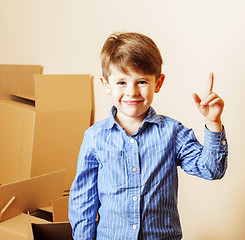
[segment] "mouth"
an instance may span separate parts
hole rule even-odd
[[[142,102],[144,101],[140,100],[131,100],[129,101],[121,101],[124,103],[128,105],[136,105],[141,103]]]

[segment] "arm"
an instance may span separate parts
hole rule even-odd
[[[182,147],[176,151],[178,151],[178,162],[181,166],[187,173],[211,180],[214,179],[220,179],[224,174],[227,167],[227,161],[228,149],[225,131],[222,124],[221,120],[221,116],[224,106],[224,102],[217,94],[213,92],[213,86],[214,78],[213,73],[210,73],[209,79],[205,96],[201,101],[200,97],[196,94],[192,94],[197,107],[202,115],[204,116],[206,125],[205,132],[204,147],[197,141],[195,136],[192,130],[187,130],[183,127],[179,126],[178,130],[177,139],[177,145]]]
[[[182,169],[189,174],[193,175],[209,180],[219,179],[223,177],[225,173],[227,167],[227,163],[228,147],[225,133],[225,129],[221,132],[213,132],[205,128],[205,132],[204,147],[199,143],[194,134],[193,130],[185,128],[183,125],[179,124],[177,128],[176,141],[177,164],[181,166]]]
[[[91,137],[89,134],[85,133],[83,142],[80,150],[77,168],[77,173],[70,190],[69,205],[69,218],[73,231],[73,236],[75,240],[84,239],[82,240],[94,239],[95,235],[95,227],[98,205],[98,192],[97,187],[98,167],[98,163],[95,157],[95,155],[91,147]]]

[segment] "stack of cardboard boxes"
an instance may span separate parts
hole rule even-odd
[[[61,233],[59,229],[60,225],[53,223],[58,220],[63,222],[62,229],[69,225],[67,217],[67,205],[68,197],[63,195],[68,195],[71,184],[75,176],[78,155],[84,132],[91,125],[92,105],[92,75],[42,75],[42,66],[30,65],[0,65],[0,170],[0,239],[30,239],[36,234],[45,234],[45,229],[53,228],[49,234]],[[52,215],[53,221],[45,220],[39,216],[40,212],[45,212]],[[20,229],[20,225],[24,226],[25,234]],[[49,210],[40,208],[50,205]],[[47,224],[39,226],[39,222]],[[11,237],[15,232],[16,238]],[[64,205],[58,208],[54,206]],[[61,239],[65,239],[63,234]]]

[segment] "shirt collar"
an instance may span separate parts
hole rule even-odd
[[[159,125],[160,127],[162,124],[162,120],[161,116],[157,114],[155,110],[154,111],[153,107],[150,107],[148,110],[147,114],[143,122],[143,124],[146,123],[154,123]]]
[[[146,124],[144,123],[149,123],[158,124],[160,127],[162,124],[161,116],[157,114],[153,107],[150,107],[148,110],[147,114],[142,124],[142,126]],[[110,114],[110,118],[109,116],[106,128],[110,129],[111,128],[114,126],[118,126],[118,124],[115,118],[117,112],[117,108],[114,106],[112,106]]]
[[[108,129],[112,128],[114,125],[118,125],[117,120],[116,122],[115,117],[117,112],[117,108],[114,106],[112,106],[110,113],[110,118],[109,116],[106,126],[107,130]]]

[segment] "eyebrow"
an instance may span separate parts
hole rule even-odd
[[[149,77],[144,76],[140,76],[140,77],[135,79],[135,81],[142,81],[142,80],[146,81],[150,81]],[[124,76],[114,79],[114,82],[123,81],[127,81],[127,77],[122,77]]]
[[[142,77],[135,79],[135,81],[146,80],[144,81],[149,81],[149,78],[145,77]],[[115,79],[115,81],[125,81],[128,79],[126,78],[117,78],[119,79]]]
[[[117,82],[118,81],[125,81],[127,79],[125,78],[119,78],[114,80]]]

